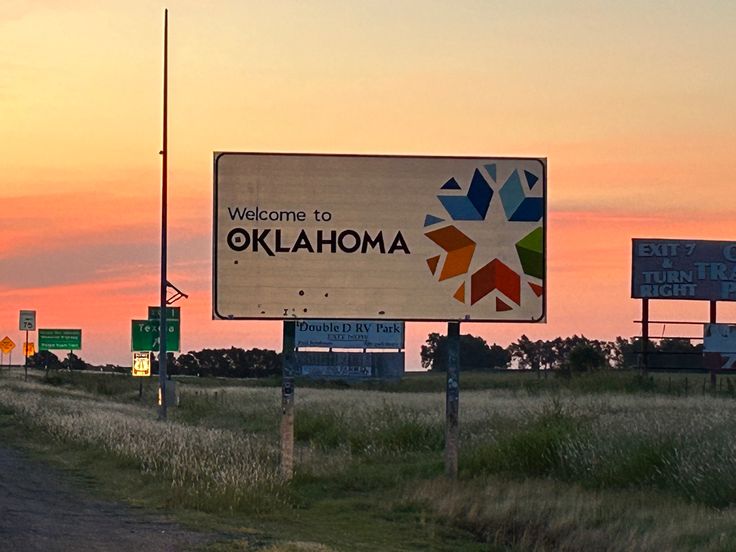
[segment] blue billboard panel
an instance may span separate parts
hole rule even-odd
[[[648,239],[634,238],[632,242],[632,298],[689,300],[736,301],[736,241],[718,241],[671,239]]]
[[[296,322],[296,347],[362,348],[367,349],[404,349],[404,323],[400,321],[342,320],[301,320]]]
[[[296,356],[298,368],[298,375],[314,379],[337,379],[348,380],[371,379],[400,379],[404,373],[404,352],[347,352],[297,351]]]

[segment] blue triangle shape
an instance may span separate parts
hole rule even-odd
[[[489,164],[484,166],[495,183],[497,177],[496,172],[496,164]]]
[[[424,223],[424,227],[439,223],[440,222],[444,222],[444,219],[431,215],[427,214],[429,215],[426,215]]]
[[[460,190],[461,188],[460,186],[455,179],[456,178],[451,178],[440,188],[443,190]]]
[[[534,174],[530,172],[525,170],[524,172],[529,186],[530,191],[538,181],[538,177],[534,175]]]

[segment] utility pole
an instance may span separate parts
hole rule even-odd
[[[164,17],[163,92],[163,134],[161,156],[162,154],[162,184],[161,239],[161,266],[159,336],[159,387],[160,397],[159,420],[167,420],[167,399],[166,390],[167,368],[167,263],[167,137],[167,108],[168,84],[167,80],[168,64],[168,10],[165,8]]]

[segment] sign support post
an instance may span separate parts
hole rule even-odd
[[[28,367],[28,358],[27,349],[25,349],[24,352],[24,365],[25,377],[25,381],[27,381]],[[30,331],[26,329],[26,335],[25,342],[28,343],[29,332]]]
[[[646,377],[648,373],[648,359],[649,337],[649,300],[645,298],[642,301],[642,333],[641,356],[641,366],[642,376]]]
[[[292,320],[284,320],[283,325],[282,383],[282,407],[281,432],[281,455],[280,464],[282,477],[288,481],[293,477],[294,463],[294,389],[295,355],[295,333],[296,323]]]
[[[709,316],[709,323],[713,324],[717,323],[717,301],[711,299],[710,303]],[[710,375],[710,382],[711,388],[715,393],[717,382],[717,373],[718,369],[714,362],[714,364],[711,368]]]
[[[448,325],[447,343],[448,351],[446,394],[446,420],[445,443],[445,473],[448,478],[456,479],[458,474],[459,425],[459,363],[460,321],[450,321]]]

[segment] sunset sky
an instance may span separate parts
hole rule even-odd
[[[736,153],[736,3],[731,1],[508,2],[482,1],[175,1],[5,0],[0,7],[0,333],[20,343],[18,309],[36,309],[40,328],[83,328],[82,358],[93,363],[130,363],[130,319],[146,317],[146,306],[157,303],[160,247],[161,90],[163,7],[170,8],[169,200],[170,280],[190,296],[182,305],[182,350],[232,346],[281,348],[280,322],[211,321],[212,151],[235,151],[411,154],[546,157],[548,162],[548,324],[464,324],[461,330],[507,346],[524,332],[533,339],[580,334],[600,339],[637,335],[641,303],[630,298],[631,238],[644,237],[736,240],[733,163]],[[709,305],[701,302],[655,302],[651,317],[705,321]],[[419,347],[430,331],[446,331],[440,323],[407,325],[407,368],[419,366]],[[719,319],[736,323],[736,303],[720,304]],[[652,335],[681,335],[685,329],[652,327]]]

